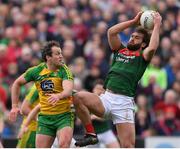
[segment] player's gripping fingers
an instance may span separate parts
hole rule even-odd
[[[24,134],[28,131],[28,127],[24,126],[23,125],[21,129],[20,130],[20,131],[18,135],[18,139],[21,139]]]
[[[52,105],[56,105],[56,104],[59,100],[59,96],[56,94],[51,94],[49,98],[48,97],[48,102]]]
[[[18,114],[19,112],[19,108],[12,108],[9,114],[9,119],[11,122],[15,122]]]

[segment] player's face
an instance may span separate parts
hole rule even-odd
[[[58,67],[58,66],[62,65],[63,59],[61,48],[59,47],[54,46],[53,48],[52,46],[52,51],[51,62],[52,64]]]
[[[135,32],[131,35],[131,36],[129,41],[127,45],[127,48],[130,50],[135,51],[140,49],[142,45],[143,41],[143,34]]]

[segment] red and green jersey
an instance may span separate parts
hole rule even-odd
[[[59,100],[55,106],[52,106],[48,101],[49,96],[45,95],[48,93],[48,94],[55,93],[60,93],[63,91],[62,82],[64,80],[73,80],[73,77],[71,72],[66,65],[62,65],[57,71],[52,71],[48,69],[46,64],[44,63],[42,63],[37,66],[30,68],[24,73],[24,78],[25,78],[27,82],[34,81],[37,89],[38,91],[41,109],[40,113],[41,112],[43,114],[50,115],[59,114],[70,111],[71,99],[71,97],[66,98]]]
[[[114,92],[128,96],[133,97],[134,97],[138,83],[138,82],[142,76],[149,62],[145,61],[143,57],[143,50],[131,51],[122,45],[122,48],[113,52],[114,55],[113,56],[112,64],[105,81],[105,88],[112,90]]]

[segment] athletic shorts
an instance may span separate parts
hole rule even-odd
[[[22,138],[18,140],[17,148],[35,148],[35,143],[36,135],[36,131],[34,131],[28,130],[22,137]]]
[[[134,123],[135,109],[135,105],[133,97],[131,97],[123,95],[111,93],[107,91],[105,91],[105,93],[99,96],[102,102],[105,109],[104,117],[112,120],[113,122],[113,124],[122,123],[126,123],[126,122],[130,123]]]
[[[74,126],[74,114],[71,112],[67,112],[65,113],[53,115],[47,115],[39,114],[38,117],[38,123],[37,134],[42,134],[54,137],[56,136],[56,132],[60,129],[64,128],[65,127],[69,127],[73,128]]]

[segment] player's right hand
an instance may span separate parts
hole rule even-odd
[[[15,122],[18,114],[20,110],[18,107],[13,107],[10,112],[9,115],[9,119],[11,122]]]
[[[135,19],[133,19],[137,26],[138,25],[140,24],[140,18],[143,12],[144,11],[142,11],[138,12],[138,14],[133,18]]]

